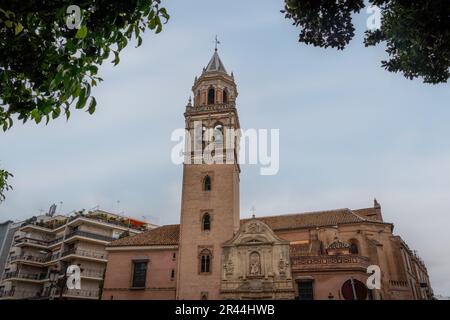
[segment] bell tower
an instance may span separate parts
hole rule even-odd
[[[186,138],[185,161],[183,169],[183,180],[181,206],[180,234],[177,284],[177,299],[220,299],[219,291],[221,276],[221,245],[231,239],[240,226],[239,200],[239,180],[240,168],[238,163],[239,135],[239,120],[236,108],[236,98],[238,94],[233,74],[228,74],[220,58],[216,48],[212,57],[198,78],[196,77],[192,88],[194,99],[189,101],[184,114],[186,130],[189,133]]]

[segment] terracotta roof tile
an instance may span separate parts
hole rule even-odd
[[[141,246],[164,245],[177,245],[179,237],[179,225],[166,225],[153,229],[152,229],[136,235],[123,238],[112,242],[108,245],[109,247],[132,246]]]
[[[355,214],[349,209],[337,209],[337,210],[314,212],[273,216],[259,217],[257,219],[262,221],[268,225],[274,231],[305,228],[324,226],[333,226],[339,224],[355,223],[365,221],[364,219]],[[111,242],[108,247],[132,246],[177,245],[179,241],[180,226],[178,225],[165,225],[142,233],[137,235],[128,237]],[[251,219],[242,219],[241,224],[246,222]]]
[[[256,218],[267,224],[272,230],[276,231],[294,229],[327,226],[332,226],[340,224],[356,223],[364,221],[364,219],[355,214],[349,209],[336,209],[336,210],[305,213],[282,215],[276,216],[260,217]],[[250,219],[245,219],[240,221],[243,223]]]

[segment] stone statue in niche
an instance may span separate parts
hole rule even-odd
[[[228,260],[224,265],[224,270],[225,268],[226,275],[232,275],[234,271],[234,266],[232,260]]]
[[[286,269],[289,265],[288,261],[287,263],[283,258],[280,258],[278,266],[279,267],[279,271],[280,275],[285,275],[286,273]]]
[[[260,256],[258,252],[252,252],[250,255],[250,275],[254,276],[256,275],[260,275],[261,273],[261,267]]]

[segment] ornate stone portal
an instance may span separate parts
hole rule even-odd
[[[222,262],[221,289],[220,293],[222,299],[293,299],[295,294],[291,274],[291,269],[289,261],[289,242],[283,240],[276,236],[270,228],[262,222],[254,218],[241,226],[239,230],[231,240],[222,245]]]

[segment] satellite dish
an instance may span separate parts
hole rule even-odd
[[[51,217],[53,217],[54,213],[55,214],[57,206],[55,205],[57,204],[52,204],[49,209],[49,211],[47,215]]]

